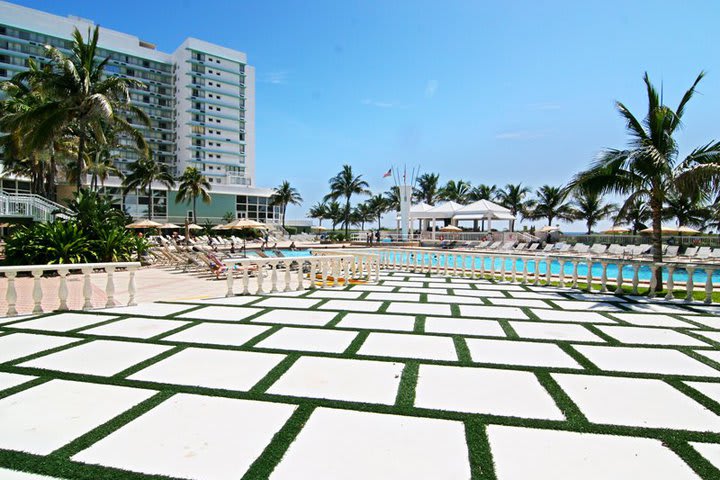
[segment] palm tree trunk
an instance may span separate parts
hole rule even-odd
[[[344,217],[345,219],[345,235],[346,239],[348,237],[349,229],[350,203],[350,196],[346,197],[345,213]]]
[[[650,203],[652,214],[653,231],[652,236],[653,262],[658,263],[662,263],[662,202],[661,202],[655,198],[651,198]],[[655,271],[656,281],[654,288],[655,293],[661,291],[663,287],[662,272],[662,267],[658,266]]]
[[[56,201],[56,187],[55,183],[56,163],[56,158],[53,152],[50,157],[50,162],[48,170],[46,173],[46,187],[47,197],[51,200]]]
[[[198,196],[193,196],[193,222],[196,223],[197,223],[196,205],[197,197]]]
[[[85,145],[85,139],[82,133],[79,136],[78,152],[77,161],[77,170],[76,174],[77,176],[76,183],[76,187],[79,192],[82,187],[83,160]]]
[[[148,219],[152,221],[153,211],[153,193],[152,189],[151,184],[148,186],[149,198],[149,204]]]
[[[282,208],[282,227],[284,230],[285,226],[285,218],[287,203],[283,203]]]

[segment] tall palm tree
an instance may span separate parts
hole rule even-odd
[[[105,182],[111,175],[123,179],[124,175],[116,165],[115,158],[112,154],[111,149],[105,144],[94,150],[92,152],[87,163],[87,172],[91,174],[90,190],[97,191],[99,187],[104,187]]]
[[[613,192],[627,197],[626,204],[641,199],[648,203],[652,216],[653,261],[662,262],[662,211],[668,193],[675,187],[687,193],[696,192],[708,186],[716,186],[720,175],[720,142],[712,141],[695,149],[684,159],[678,160],[678,145],[674,136],[682,125],[681,121],[687,105],[694,94],[697,86],[705,74],[701,72],[692,85],[685,93],[675,110],[663,104],[661,96],[645,72],[644,80],[648,102],[648,110],[643,121],[639,120],[622,102],[616,102],[617,109],[625,122],[630,139],[628,148],[623,150],[609,149],[588,169],[578,174],[571,183],[571,187],[604,192]],[[662,288],[662,282],[658,281],[655,286],[658,290]]]
[[[400,195],[400,191],[398,186],[392,186],[384,195],[386,207],[386,211],[392,210],[393,211],[400,211],[400,206],[401,202]]]
[[[289,204],[296,205],[301,205],[303,199],[298,190],[290,185],[289,181],[285,180],[279,186],[275,188],[274,192],[270,198],[270,204],[274,206],[278,206],[281,208],[282,218],[282,227],[285,228],[285,216],[287,207]]]
[[[675,219],[678,227],[686,226],[702,227],[711,215],[711,207],[705,204],[702,197],[698,194],[692,195],[684,194],[675,190],[667,193],[665,199],[665,205],[663,211],[663,220],[670,220]]]
[[[369,195],[368,183],[362,179],[362,175],[354,175],[351,165],[344,165],[341,171],[329,181],[330,193],[326,195],[325,200],[336,200],[340,198],[345,198],[344,218],[345,234],[347,237],[350,223],[349,216],[351,211],[350,206],[351,197],[354,195]]]
[[[575,211],[575,219],[585,221],[588,235],[592,234],[592,228],[600,221],[612,215],[617,209],[617,205],[610,203],[604,203],[602,195],[597,192],[590,192],[581,190],[576,192],[572,203]]]
[[[617,212],[614,222],[615,226],[624,223],[629,224],[632,235],[636,235],[639,231],[647,228],[647,223],[652,219],[652,213],[646,202],[640,198],[637,198],[631,202],[626,202]]]
[[[323,201],[324,202],[318,202],[309,209],[308,215],[310,218],[314,218],[319,220],[319,225],[322,226],[322,220],[329,218],[328,207],[327,203]]]
[[[72,33],[73,43],[70,54],[66,55],[55,47],[46,47],[46,55],[49,60],[47,68],[37,68],[31,59],[29,71],[17,75],[48,96],[48,101],[28,114],[35,127],[28,131],[28,143],[36,149],[47,144],[48,140],[62,131],[70,131],[78,140],[76,163],[76,186],[81,189],[85,163],[86,143],[93,133],[103,142],[101,124],[105,122],[116,125],[130,135],[139,148],[147,152],[147,145],[141,133],[126,120],[128,114],[149,125],[149,120],[146,114],[130,103],[129,88],[143,88],[142,82],[114,75],[107,76],[103,71],[110,59],[109,55],[100,61],[98,48],[99,26],[91,33],[89,29],[87,41],[77,29]]]
[[[387,199],[384,195],[380,194],[376,194],[367,201],[373,213],[374,217],[378,222],[377,227],[379,231],[381,228],[381,220],[382,216],[390,207]]]
[[[192,200],[193,222],[197,222],[196,204],[199,196],[205,204],[211,203],[212,199],[209,193],[211,186],[207,179],[197,167],[187,167],[179,179],[179,185],[175,200],[176,203],[189,201]]]
[[[528,194],[531,192],[530,188],[519,183],[520,184],[509,184],[497,191],[496,198],[501,205],[509,209],[515,217],[520,216],[521,218],[527,216],[529,210],[535,206],[535,202],[527,198]],[[514,230],[515,221],[511,221],[511,231]]]
[[[123,194],[126,195],[131,191],[138,189],[149,196],[149,206],[148,219],[152,219],[154,203],[152,183],[158,182],[170,189],[175,185],[175,181],[167,165],[156,161],[150,157],[146,157],[129,164],[130,174],[126,176],[123,182]]]
[[[433,173],[426,173],[421,175],[417,179],[417,185],[414,190],[414,196],[417,200],[433,206],[438,198],[438,192],[439,174]]]
[[[353,210],[352,215],[355,223],[360,225],[362,231],[364,229],[365,223],[374,220],[375,216],[373,208],[372,207],[374,206],[367,201],[357,205]]]
[[[499,192],[496,185],[491,185],[481,184],[472,188],[468,196],[468,200],[473,201],[471,202],[482,200],[494,200]]]
[[[563,188],[545,185],[536,190],[536,204],[529,217],[535,219],[548,218],[548,226],[552,225],[553,220],[557,219],[564,220],[574,220],[574,213],[570,204],[566,201],[568,192]]]
[[[345,210],[341,207],[339,203],[335,201],[330,201],[327,205],[327,218],[331,220],[332,226],[332,231],[335,231],[337,224],[341,222],[345,215]]]
[[[467,203],[469,195],[471,191],[471,187],[470,183],[463,180],[456,181],[450,180],[439,192],[439,198],[449,201],[453,201],[460,204],[464,204]]]

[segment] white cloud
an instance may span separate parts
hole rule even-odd
[[[260,76],[259,81],[263,83],[278,84],[286,84],[288,80],[289,72],[285,71],[274,71],[270,72],[267,72]]]
[[[379,101],[368,99],[363,99],[362,104],[379,108],[392,108],[401,106],[398,103],[394,102]]]
[[[436,80],[432,79],[427,82],[424,93],[426,98],[430,98],[434,96],[439,86],[439,82]]]
[[[519,141],[536,139],[541,138],[545,136],[544,134],[539,132],[517,131],[512,131],[510,132],[502,132],[495,135],[495,138],[501,140],[515,140]]]

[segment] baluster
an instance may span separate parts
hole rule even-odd
[[[494,255],[490,255],[490,270],[491,280],[495,280],[496,275],[496,271],[495,267],[496,259]]]
[[[602,272],[601,275],[601,285],[600,292],[605,294],[608,290],[607,289],[607,269],[608,263],[605,261],[601,261]]]
[[[411,256],[409,251],[408,250],[404,250],[405,254],[405,268],[409,273],[411,270]]]
[[[316,286],[315,282],[317,274],[316,267],[316,260],[314,259],[310,259],[309,262],[309,277],[310,281],[309,288],[310,289],[312,290],[316,288]]]
[[[622,289],[624,281],[623,270],[624,264],[618,260],[616,263],[617,270],[616,285],[616,289],[614,293],[617,295],[621,295],[623,293],[623,289]]]
[[[328,285],[328,270],[329,268],[327,260],[324,258],[320,260],[320,266],[322,282],[321,283],[321,288],[326,288]],[[360,264],[361,266],[361,276],[362,274],[362,260]]]
[[[274,263],[276,264],[269,263],[269,264],[271,271],[271,288],[270,293],[274,293],[278,291],[277,286],[277,268],[279,267],[279,263]]]
[[[82,308],[84,310],[92,309],[93,307],[91,299],[92,295],[92,291],[91,276],[92,268],[85,267],[81,269],[84,276],[83,294],[84,296],[84,304]]]
[[[448,276],[448,263],[449,257],[447,253],[442,253],[443,267],[443,272],[444,276]]]
[[[136,266],[130,266],[128,270],[129,270],[128,291],[129,296],[128,301],[128,306],[135,306],[136,304],[135,300],[136,288],[135,277],[136,271],[138,267]]]
[[[474,280],[475,279],[477,278],[476,273],[477,268],[476,267],[477,256],[473,255],[470,256],[471,264],[470,268],[471,270],[471,276]]]
[[[349,285],[350,277],[350,266],[351,262],[354,262],[354,257],[351,258],[344,261],[344,284],[345,286]],[[378,265],[378,273],[377,273],[379,276],[379,271],[380,265]]]
[[[226,287],[227,285],[226,297],[230,297],[234,296],[234,276],[233,272],[235,264],[226,264],[227,269],[226,270]]]
[[[517,281],[517,257],[510,256],[511,266],[511,282],[514,283]]]
[[[526,285],[528,281],[528,269],[529,259],[526,257],[522,257],[523,268],[522,277],[522,282],[520,282],[524,285]]]
[[[533,285],[536,286],[540,285],[540,260],[538,257],[534,257],[533,261],[534,269],[534,278]]]
[[[378,264],[378,268],[376,268],[374,277],[374,281],[375,283],[379,282],[380,270]]]
[[[283,263],[285,271],[284,276],[284,281],[285,285],[283,291],[287,292],[291,290],[291,286],[290,284],[291,280],[290,278],[291,262],[287,260],[286,259]]]
[[[32,313],[42,313],[42,298],[41,277],[43,273],[43,269],[36,269],[31,272],[34,279],[33,284],[33,293],[32,295],[34,303],[34,307]]]
[[[662,267],[662,264],[652,264],[651,269],[651,276],[649,284],[648,298],[654,298],[656,295],[656,286],[659,279],[657,277],[657,266]]]
[[[713,291],[712,277],[713,271],[712,267],[706,266],[704,268],[706,274],[705,291],[706,295],[705,296],[704,303],[708,304],[712,303],[712,289]]]
[[[68,310],[67,300],[68,296],[68,292],[67,281],[66,277],[68,273],[68,270],[63,268],[59,268],[58,273],[60,277],[59,289],[58,290],[58,295],[60,302],[58,310],[63,311]]]
[[[262,294],[264,293],[263,286],[263,282],[265,270],[264,269],[265,262],[261,261],[258,261],[257,266],[258,264],[257,276],[256,274],[257,282],[257,287],[256,294]]]
[[[546,285],[550,285],[551,283],[552,278],[551,267],[551,258],[549,257],[545,257],[546,271]]]
[[[459,255],[459,259],[461,268],[461,274],[463,278],[465,278],[467,274],[466,257],[465,255]]]
[[[560,268],[559,275],[559,281],[560,287],[565,287],[565,270],[566,260],[564,259],[560,259],[558,260]]]
[[[587,292],[592,293],[592,283],[593,279],[592,274],[592,261],[590,257],[587,257],[587,270],[586,277],[587,289],[586,287]]]
[[[339,266],[340,259],[332,259],[331,262],[331,274],[333,279],[332,286],[336,288],[339,284],[338,278],[340,274],[340,264]]]
[[[485,255],[481,254],[480,259],[480,272],[481,278],[483,278],[484,279],[486,275],[486,271],[485,262],[486,258]]]
[[[106,308],[112,307],[116,305],[114,298],[115,288],[114,279],[114,275],[115,267],[110,266],[105,269],[107,273],[106,293],[107,299],[106,304]]]
[[[249,295],[249,275],[250,263],[246,262],[241,265],[242,271],[242,295]],[[259,275],[261,272],[259,268],[256,271],[256,275]]]
[[[577,289],[578,287],[579,262],[579,260],[575,259],[571,260],[572,266],[572,281],[571,288],[573,289]]]
[[[665,296],[665,300],[673,300],[674,298],[673,289],[674,291],[674,272],[676,267],[672,264],[668,264],[668,274],[667,289],[667,293]]]
[[[686,284],[686,288],[687,294],[684,300],[686,302],[692,302],[693,300],[694,280],[693,276],[694,276],[695,267],[688,265],[686,268],[688,275]]]
[[[17,315],[17,311],[15,306],[17,298],[17,294],[15,286],[15,280],[17,273],[15,272],[7,272],[6,276],[8,280],[8,285],[6,295],[7,304],[8,304],[7,316],[13,316]]]
[[[501,255],[500,260],[501,261],[500,268],[500,281],[505,283],[506,279],[506,263],[507,259],[508,258],[503,255]]]
[[[639,293],[638,289],[639,281],[639,270],[640,266],[637,262],[632,265],[633,266],[633,270],[632,291],[632,295],[638,295]]]
[[[359,267],[358,274],[359,278],[363,278],[364,276],[364,268],[363,259],[362,257],[358,257],[358,261],[357,262]]]

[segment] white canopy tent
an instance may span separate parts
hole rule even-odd
[[[411,218],[415,219],[428,220],[432,222],[432,238],[435,238],[436,223],[437,219],[452,219],[463,206],[455,202],[449,201],[419,212],[411,213]]]
[[[419,227],[422,231],[422,217],[416,216],[434,208],[433,206],[423,202],[419,203],[411,206],[409,213],[410,222],[412,227],[413,220],[417,219],[421,222]],[[399,212],[396,217],[396,221],[398,222],[398,231],[400,227],[399,223],[401,220],[401,216]]]
[[[465,206],[458,210],[452,218],[454,224],[460,221],[468,220],[477,221],[477,220],[488,221],[488,230],[492,229],[492,220],[507,220],[511,226],[516,218],[509,209],[493,202],[483,199]]]

